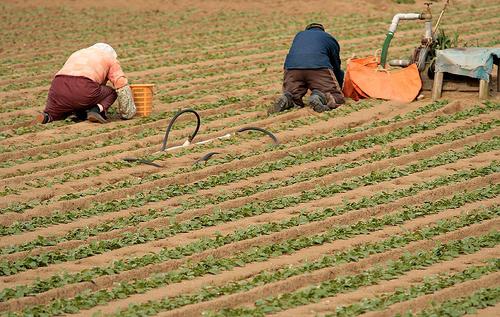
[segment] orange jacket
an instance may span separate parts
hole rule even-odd
[[[88,47],[74,52],[68,59],[60,71],[55,75],[84,76],[100,84],[105,84],[109,79],[114,87],[118,90],[129,83],[122,70],[119,62],[112,53],[93,47]]]

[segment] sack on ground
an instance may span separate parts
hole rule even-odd
[[[375,98],[405,102],[411,102],[416,98],[422,86],[419,72],[415,63],[408,67],[397,70],[378,70],[378,62],[376,57],[370,56],[371,57],[353,59],[349,60],[345,77],[344,82],[343,92],[345,96],[357,100],[364,98]]]
[[[136,108],[133,97],[132,92],[132,91],[129,85],[124,86],[124,87],[117,89],[118,101],[118,110],[120,114],[123,119],[131,119],[136,113]]]

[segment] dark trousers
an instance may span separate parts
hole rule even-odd
[[[284,73],[283,88],[283,92],[289,92],[292,96],[293,102],[297,105],[303,107],[304,105],[302,98],[307,93],[308,89],[321,91],[327,98],[327,106],[334,106],[338,104],[344,103],[344,97],[342,91],[334,74],[331,69],[285,69]]]
[[[94,107],[98,104],[102,105],[105,112],[111,106],[116,99],[117,95],[114,89],[105,85],[101,85],[88,78],[80,76],[57,75],[53,80],[49,91],[46,106],[44,111],[49,115],[51,121],[62,120],[74,113],[81,113]]]

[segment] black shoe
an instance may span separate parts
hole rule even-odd
[[[278,113],[279,112],[292,108],[294,104],[292,100],[292,97],[290,93],[286,92],[280,96],[275,102],[268,110],[268,114]]]
[[[309,98],[309,103],[312,109],[317,112],[319,113],[330,110],[330,107],[327,106],[327,102],[326,97],[323,93],[317,90],[313,90]]]
[[[104,113],[105,112],[100,112],[98,107],[94,107],[88,111],[87,116],[87,120],[91,121],[89,122],[102,123],[107,123],[106,117]]]
[[[75,111],[74,114],[74,118],[71,119],[75,122],[81,122],[87,120],[87,111],[85,110],[81,110],[79,111]]]

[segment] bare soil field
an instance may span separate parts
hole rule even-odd
[[[316,113],[307,107],[268,116],[267,109],[281,92],[283,61],[294,35],[311,22],[321,22],[340,42],[343,67],[352,55],[365,56],[380,48],[393,14],[400,12],[421,12],[424,1],[404,5],[391,0],[319,1],[290,0],[268,1],[178,0],[108,1],[34,1],[9,0],[0,2],[0,226],[0,316],[8,316],[388,316],[500,316],[500,95],[492,91],[489,101],[478,101],[477,92],[444,92],[442,99],[432,103],[429,90],[423,92],[424,98],[409,104],[367,99],[348,103],[327,113]],[[51,79],[73,51],[103,41],[114,47],[130,83],[155,83],[152,116],[123,121],[112,111],[111,122],[102,125],[68,120],[42,125],[31,125],[32,118],[44,108]],[[500,47],[500,8],[496,0],[452,1],[442,25],[448,34],[459,34],[460,44]],[[159,152],[167,124],[179,109],[194,108],[202,117],[202,126],[194,141],[208,140],[252,125],[270,130],[280,140],[277,146],[261,133],[247,132],[206,144]],[[407,56],[418,46],[423,28],[419,22],[401,22],[388,54],[394,58]],[[181,145],[195,127],[194,117],[186,115],[176,121],[168,146]],[[160,167],[122,160],[128,156],[154,160]],[[209,151],[218,153],[205,163],[193,163]],[[443,3],[439,0],[431,8],[436,17]]]

